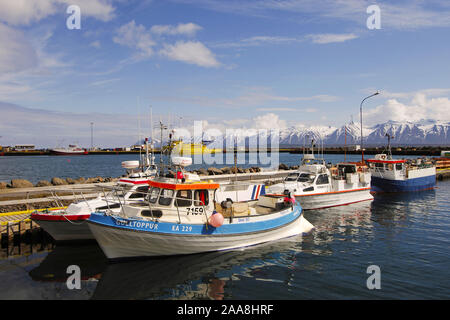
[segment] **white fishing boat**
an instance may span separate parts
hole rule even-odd
[[[294,205],[284,202],[284,197],[262,195],[256,200],[241,202],[234,202],[230,199],[219,203],[215,197],[220,185],[212,182],[184,181],[174,178],[159,178],[151,181],[148,201],[144,203],[123,205],[120,213],[102,212],[93,212],[87,222],[92,232],[108,259],[117,259],[150,256],[176,255],[235,249],[258,244],[309,232],[313,227],[303,216],[301,207],[298,203]]]
[[[302,161],[297,172],[289,174],[282,183],[266,187],[266,193],[273,195],[282,195],[287,191],[293,193],[295,197],[300,203],[303,209],[307,210],[312,209],[319,209],[350,204],[363,201],[370,201],[374,199],[370,192],[370,186],[371,176],[366,166],[359,163],[340,163],[335,167],[330,167],[326,165],[324,160],[315,158],[313,149],[314,141],[312,141],[311,148],[311,153],[304,153]]]
[[[76,145],[69,145],[69,147],[67,148],[54,148],[49,150],[50,154],[59,155],[87,155],[88,153],[86,149],[79,147]]]

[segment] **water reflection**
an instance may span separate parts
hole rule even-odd
[[[372,202],[367,201],[349,205],[317,210],[305,211],[305,218],[309,221],[316,227],[311,234],[306,236],[303,247],[303,252],[308,252],[315,255],[332,254],[331,247],[325,245],[337,240],[346,241],[350,241],[356,243],[360,242],[362,237],[366,239],[373,236],[372,229]]]
[[[181,256],[152,258],[141,261],[134,261],[111,264],[107,266],[96,288],[93,299],[221,299],[230,297],[231,282],[239,279],[239,277],[266,278],[265,280],[270,281],[268,275],[259,275],[257,271],[265,267],[278,264],[289,253],[291,248],[297,246],[301,240],[296,237],[296,241],[283,241],[251,247],[241,250],[209,253]]]
[[[27,256],[4,257],[0,262],[0,298],[31,299],[274,299],[313,299],[444,298],[448,298],[449,279],[448,264],[450,255],[448,243],[450,226],[448,211],[449,207],[450,182],[440,183],[439,189],[415,193],[381,194],[376,196],[374,201],[327,209],[305,212],[305,216],[316,228],[309,234],[240,250],[172,257],[165,257],[109,264],[98,245],[59,246]],[[372,264],[380,265],[382,273],[382,290],[372,291],[366,288],[367,275],[366,268]],[[68,276],[67,267],[73,264],[81,267],[82,290],[68,290],[65,282]]]

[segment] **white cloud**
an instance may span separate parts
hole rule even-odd
[[[279,116],[273,113],[269,113],[267,114],[258,116],[254,118],[252,122],[253,126],[252,127],[256,129],[281,129],[287,127],[286,121],[279,118]]]
[[[151,27],[150,31],[155,34],[162,35],[182,35],[193,36],[197,33],[196,32],[202,29],[202,27],[196,24],[192,23],[188,23],[184,24],[181,23],[176,26],[168,25],[155,25]]]
[[[399,121],[418,121],[423,119],[442,120],[450,120],[450,101],[448,97],[428,98],[424,93],[417,93],[409,102],[403,103],[395,99],[389,99],[384,103],[372,109],[366,109],[362,112],[364,117],[363,121],[369,125],[385,122],[390,120]]]
[[[277,36],[253,36],[253,37],[242,39],[238,41],[228,42],[222,42],[213,44],[212,46],[218,48],[223,48],[244,47],[249,47],[267,45],[275,45],[288,44],[297,43],[305,40],[302,38],[291,37]]]
[[[265,17],[272,19],[274,13],[281,12],[295,14],[307,14],[320,19],[320,20],[329,19],[348,21],[355,23],[359,26],[365,27],[368,15],[366,12],[367,7],[375,2],[371,1],[363,0],[347,0],[343,1],[329,0],[316,1],[314,0],[261,0],[257,1],[251,0],[170,0],[173,2],[189,3],[215,11],[254,16]],[[385,2],[379,4],[381,11],[381,25],[382,29],[412,29],[434,27],[446,27],[450,26],[450,12],[447,0],[435,0],[430,7],[429,1],[398,1],[394,4]]]
[[[89,46],[93,47],[98,49],[101,48],[101,44],[100,41],[96,40],[98,41],[94,41],[89,44]]]
[[[118,44],[134,48],[136,52],[131,59],[125,60],[134,62],[149,58],[154,55],[155,48],[159,48],[159,55],[167,58],[171,60],[181,61],[189,64],[193,64],[204,67],[217,67],[221,65],[217,60],[214,54],[202,43],[198,41],[178,41],[174,44],[167,43],[160,38],[153,39],[152,34],[164,35],[162,34],[193,36],[197,30],[202,28],[194,23],[180,24],[176,26],[164,25],[166,26],[158,25],[154,26],[148,29],[143,25],[136,25],[134,20],[122,26],[116,31],[116,36],[113,37],[113,41]]]
[[[350,40],[352,40],[358,38],[358,36],[352,33],[348,34],[311,34],[306,36],[306,37],[311,39],[313,43],[322,44],[334,43],[339,42],[344,42]]]
[[[111,78],[113,79],[108,79],[96,81],[91,83],[91,85],[96,86],[102,86],[106,84],[112,83],[120,80],[120,78]]]
[[[204,67],[217,67],[221,65],[216,59],[214,54],[205,46],[201,42],[195,41],[178,41],[173,45],[165,44],[163,48],[160,52],[160,54],[172,60],[180,61]]]
[[[143,58],[147,58],[153,55],[153,47],[157,44],[153,40],[150,34],[143,25],[136,25],[135,21],[133,20],[128,23],[122,26],[117,30],[116,34],[113,38],[113,42],[136,49],[137,52],[134,57],[138,59]]]
[[[291,111],[296,112],[294,111],[299,111],[299,109],[291,108],[281,108],[273,107],[270,107],[266,108],[260,108],[256,109],[257,111],[266,112],[276,112]]]
[[[190,97],[183,97],[182,95],[160,96],[152,96],[151,98],[156,101],[162,101],[179,102],[209,107],[228,107],[232,108],[253,107],[266,108],[266,111],[275,111],[275,108],[292,108],[291,106],[283,107],[278,106],[281,104],[291,104],[295,102],[306,101],[333,102],[339,99],[340,97],[324,94],[309,96],[286,96],[274,94],[272,88],[262,87],[250,87],[244,88],[243,92],[239,95],[231,97],[223,97],[211,98],[202,96]],[[269,106],[276,101],[277,107]]]
[[[1,23],[0,24],[0,73],[15,72],[19,72],[36,66],[38,59],[36,52],[32,45],[21,31],[9,27]]]
[[[11,25],[28,25],[32,23],[37,22],[51,15],[58,14],[56,13],[66,14],[65,9],[70,5],[78,5],[81,10],[82,17],[92,17],[104,21],[110,21],[114,16],[114,12],[115,8],[112,5],[110,0],[26,0],[4,0],[0,2],[0,21],[4,21]]]

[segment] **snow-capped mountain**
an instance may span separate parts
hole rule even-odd
[[[300,147],[304,145],[308,145],[313,138],[318,146],[323,143],[324,146],[342,146],[346,143],[349,145],[359,145],[361,142],[361,130],[359,124],[353,121],[341,127],[317,126],[306,127],[302,126],[284,128],[279,130],[278,137],[272,136],[270,131],[259,131],[252,129],[243,129],[226,131],[223,136],[213,136],[203,135],[203,139],[213,141],[211,147],[218,148],[231,147],[237,143],[237,146],[255,147],[259,144],[260,147],[265,145],[270,146],[273,138],[277,138],[281,147],[285,146]],[[386,133],[392,137],[391,142],[392,145],[442,145],[450,145],[450,122],[430,120],[423,120],[418,122],[406,122],[390,121],[369,127],[363,127],[364,142],[364,146],[385,146],[387,142]],[[202,141],[202,137],[196,137],[185,140],[198,143]]]
[[[364,144],[374,146],[385,145],[387,142],[386,133],[393,137],[390,144],[395,145],[450,145],[450,122],[430,120],[424,120],[417,122],[400,122],[391,120],[387,122],[369,127],[363,127]],[[347,144],[359,144],[361,140],[360,135],[360,129],[359,124],[351,123],[347,125]],[[337,130],[325,138],[325,145],[344,145],[344,127],[337,129]]]

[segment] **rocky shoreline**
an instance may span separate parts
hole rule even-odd
[[[50,181],[46,180],[41,180],[34,184],[26,179],[12,179],[9,183],[0,181],[0,189],[25,188],[39,187],[84,184],[111,182],[117,181],[122,177],[102,177],[99,176],[93,177],[86,178],[82,177],[74,179],[75,178],[65,178],[53,177]],[[259,167],[242,168],[228,167],[219,168],[211,167],[207,169],[203,168],[196,170],[189,171],[187,172],[195,173],[202,176],[209,175],[209,176],[239,173],[237,174],[250,173],[257,173],[263,170]],[[293,170],[298,169],[298,166],[289,166],[285,164],[280,164],[278,168],[280,170]]]

